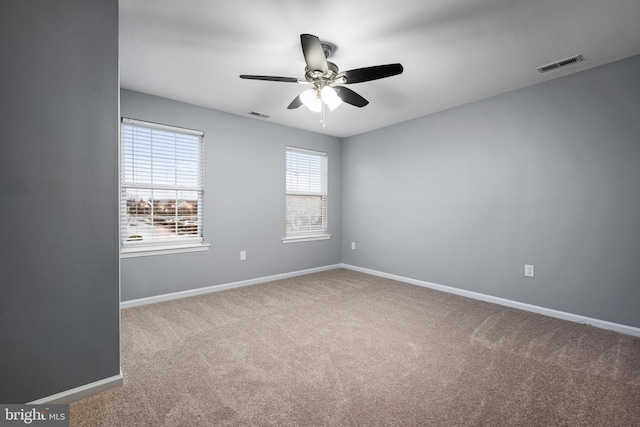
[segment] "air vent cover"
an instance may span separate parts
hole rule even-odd
[[[266,119],[270,117],[269,115],[264,114],[253,111],[250,112],[246,114],[264,119]]]
[[[571,57],[560,60],[543,66],[537,67],[537,70],[542,73],[549,71],[569,65],[575,63],[583,61],[585,59],[580,55],[576,55]]]

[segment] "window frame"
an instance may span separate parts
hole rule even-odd
[[[286,146],[285,153],[285,237],[281,238],[283,243],[291,243],[330,239],[328,211],[329,203],[328,179],[329,173],[329,154],[325,152],[303,148],[290,146]],[[288,196],[322,196],[320,217],[321,218],[322,226],[321,230],[297,231],[293,232],[289,231],[289,203]],[[292,191],[289,187],[289,157],[290,153],[315,156],[319,158],[321,163],[320,172],[320,191],[311,191],[310,189],[306,191]]]
[[[186,252],[192,252],[208,250],[210,245],[204,242],[204,132],[196,130],[146,121],[122,117],[120,121],[119,146],[119,239],[120,257],[125,258]],[[131,151],[126,149],[125,145],[132,138],[126,138],[124,134],[132,128],[138,127],[151,132],[156,131],[173,133],[175,137],[186,136],[190,137],[197,136],[197,171],[192,167],[188,169],[188,173],[195,174],[197,183],[190,185],[184,184],[180,185],[176,176],[174,183],[155,183],[152,177],[150,182],[133,179],[127,182],[126,175],[131,173],[131,162],[125,161],[125,156],[133,155]],[[127,216],[128,205],[127,190],[134,190],[144,192],[176,192],[176,202],[180,191],[196,193],[198,207],[195,215],[198,233],[192,237],[188,236],[178,237],[179,229],[176,223],[176,237],[165,239],[153,237],[151,242],[129,241],[123,229]],[[175,209],[176,222],[180,216],[178,205],[172,205]],[[149,160],[150,164],[149,169],[151,175],[155,171],[156,166]],[[173,171],[177,176],[180,168],[176,165]],[[178,155],[171,160],[178,163]],[[155,148],[162,147],[161,143],[157,143]],[[153,152],[151,148],[150,158],[153,158]],[[151,139],[149,146],[154,146]],[[151,207],[153,213],[156,207]],[[181,216],[195,216],[191,214]]]

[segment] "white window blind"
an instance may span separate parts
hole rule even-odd
[[[320,152],[291,147],[286,147],[286,238],[301,238],[311,236],[327,235],[327,181],[328,159],[327,153]]]
[[[121,124],[120,177],[121,183],[120,210],[121,232],[121,247],[126,248],[160,245],[181,245],[203,241],[203,132],[123,118]]]

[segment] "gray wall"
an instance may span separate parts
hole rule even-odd
[[[117,184],[118,94],[118,4],[117,0],[83,1],[43,1],[3,0],[0,4],[0,52],[2,71],[0,104],[2,157],[0,172],[0,272],[0,403],[20,403],[35,400],[119,374],[119,308]]]
[[[640,55],[632,58],[343,140],[343,263],[623,324],[640,327],[640,107]],[[523,277],[524,264],[535,264],[535,279]],[[349,248],[352,241],[358,243],[355,252]]]
[[[205,131],[205,186],[204,217],[205,241],[211,244],[210,251],[121,259],[122,301],[257,278],[335,264],[341,262],[341,186],[340,139],[320,134],[303,131],[272,124],[266,121],[238,116],[127,90],[121,90],[121,112],[122,116]],[[285,147],[288,145],[323,151],[329,154],[329,189],[328,211],[329,232],[334,236],[329,240],[284,244],[281,240],[285,232]],[[241,250],[247,251],[247,261],[240,261],[239,254]]]

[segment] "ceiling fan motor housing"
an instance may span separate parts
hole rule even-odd
[[[311,70],[307,65],[305,68],[305,79],[311,82],[314,82],[321,79],[324,80],[333,80],[337,75],[339,70],[336,64],[329,61],[327,61],[328,70],[325,74],[322,70]]]

